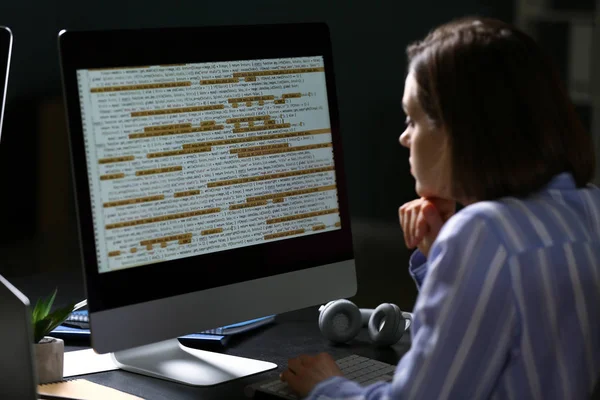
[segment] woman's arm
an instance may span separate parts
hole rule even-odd
[[[413,325],[413,340],[411,348],[400,361],[391,384],[378,383],[364,388],[339,376],[321,383],[314,389],[309,398],[346,399],[380,399],[384,398],[399,399],[488,398],[501,374],[513,342],[516,322],[515,309],[505,249],[483,219],[461,213],[452,218],[443,229],[437,242],[431,250],[427,276],[415,305]]]
[[[425,256],[418,249],[413,252],[410,258],[409,263],[409,273],[415,282],[418,290],[420,290],[423,284],[425,277],[427,273],[427,260]]]
[[[404,235],[406,244],[408,248],[417,248],[410,258],[409,267],[409,272],[416,284],[419,291],[427,273],[427,257],[431,247],[435,242],[440,231],[444,224],[454,215],[456,208],[456,202],[451,200],[436,198],[421,198],[404,204],[399,210],[399,219]]]

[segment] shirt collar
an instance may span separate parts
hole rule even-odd
[[[555,175],[545,187],[544,190],[572,190],[576,189],[576,185],[573,176],[569,172],[564,172],[557,175]]]

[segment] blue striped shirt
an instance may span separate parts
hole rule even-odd
[[[592,185],[585,188],[577,188],[571,175],[565,173],[557,176],[540,192],[526,199],[509,198],[475,203],[464,208],[446,222],[431,249],[428,261],[417,251],[411,258],[410,272],[420,289],[414,310],[411,348],[400,361],[391,383],[378,383],[364,387],[340,377],[331,378],[319,384],[309,396],[314,399],[588,399],[600,372],[600,189]]]

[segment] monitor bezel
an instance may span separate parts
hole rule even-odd
[[[325,23],[286,24],[200,27],[97,31],[62,31],[59,35],[59,52],[69,131],[69,138],[83,266],[89,308],[92,313],[150,301],[329,264],[354,258],[335,82],[329,29]],[[83,134],[76,71],[82,69],[254,59],[312,56],[322,55],[324,60],[341,224],[341,229],[289,239],[115,271],[99,274]],[[208,44],[203,43],[202,51],[191,57],[189,52],[202,38],[211,38]],[[202,272],[198,270],[198,263],[204,264]]]
[[[4,115],[8,85],[9,74],[11,61],[13,37],[12,31],[8,27],[0,26],[0,139],[1,139]]]

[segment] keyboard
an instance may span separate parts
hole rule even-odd
[[[362,385],[366,386],[379,381],[388,382],[392,381],[396,366],[368,358],[356,355],[352,355],[337,360],[336,363],[340,368],[345,378],[349,379]],[[279,378],[272,378],[247,386],[245,390],[246,397],[297,400],[299,398],[288,386],[286,382],[282,382]]]

